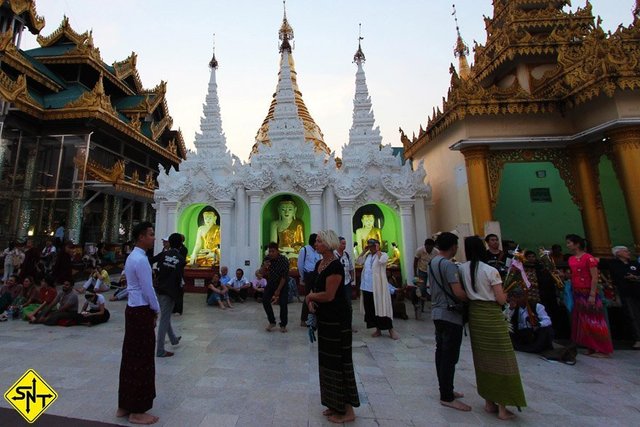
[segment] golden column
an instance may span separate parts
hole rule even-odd
[[[468,185],[474,231],[477,235],[484,236],[484,223],[492,220],[491,198],[487,163],[489,152],[489,146],[475,146],[464,148],[461,151],[465,158]]]
[[[640,253],[640,127],[628,127],[612,131],[608,134],[611,140],[616,168],[618,177],[625,197],[628,215],[631,226],[636,254]]]
[[[607,222],[599,187],[599,173],[597,167],[598,162],[594,162],[593,153],[595,148],[580,144],[570,150],[573,155],[574,172],[577,183],[577,188],[579,199],[582,205],[581,211],[585,233],[591,247],[591,252],[597,256],[611,256],[611,244]]]

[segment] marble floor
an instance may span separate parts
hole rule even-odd
[[[161,426],[321,426],[329,424],[321,414],[317,367],[317,346],[309,343],[306,331],[297,321],[302,304],[289,304],[291,322],[288,334],[264,331],[266,321],[262,306],[252,301],[225,311],[205,305],[203,295],[185,295],[185,314],[173,317],[172,322],[183,339],[177,347],[166,347],[176,353],[174,357],[155,360],[157,396],[152,413],[159,415]],[[464,337],[456,378],[456,389],[468,395],[464,400],[474,408],[472,412],[464,413],[439,406],[434,361],[434,329],[427,312],[421,320],[393,320],[402,339],[394,341],[386,337],[374,338],[364,329],[361,313],[354,303],[354,324],[360,331],[354,335],[353,354],[361,405],[356,411],[357,419],[353,426],[383,426],[506,425],[483,411],[483,402],[477,395],[469,339]],[[109,323],[95,327],[46,327],[15,320],[0,323],[0,387],[3,394],[27,369],[33,368],[59,393],[59,399],[48,409],[47,414],[113,423],[128,424],[114,416],[117,403],[117,389],[125,302],[110,302],[108,307],[112,314]],[[640,353],[621,349],[608,361],[579,356],[576,366],[547,362],[534,355],[517,354],[528,405],[512,425],[625,426],[636,424],[640,418]],[[3,398],[0,407],[10,407]]]

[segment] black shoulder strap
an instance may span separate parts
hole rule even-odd
[[[445,294],[448,298],[455,302],[458,302],[458,300],[452,293],[447,290],[441,282],[437,279],[433,269],[432,262],[434,260],[430,260],[432,261],[429,261],[429,266],[431,273],[431,275],[438,286]],[[441,258],[438,263],[437,266],[438,274],[440,277],[440,279],[444,279],[440,268],[441,263],[444,259],[445,258]]]

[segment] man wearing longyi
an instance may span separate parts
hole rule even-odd
[[[142,222],[133,227],[132,236],[135,242],[135,248],[126,260],[124,272],[127,278],[128,292],[128,302],[125,312],[125,332],[122,350],[122,357],[119,376],[118,409],[116,415],[120,417],[128,416],[129,423],[137,424],[155,424],[160,418],[147,413],[153,406],[153,401],[156,395],[155,386],[155,335],[154,330],[160,307],[152,283],[152,275],[151,266],[146,255],[146,251],[153,248],[155,237],[153,226],[150,222]]]

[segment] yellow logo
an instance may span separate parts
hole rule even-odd
[[[24,417],[27,422],[32,423],[57,399],[58,395],[33,369],[29,369],[25,373],[16,383],[14,383],[4,395],[5,399]]]

